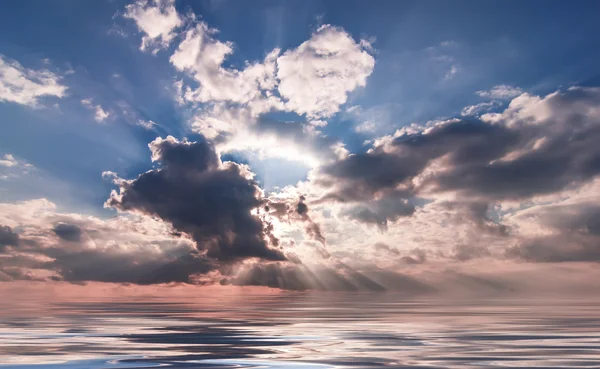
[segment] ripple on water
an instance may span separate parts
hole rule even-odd
[[[90,302],[40,304],[40,314],[20,314],[13,309],[3,310],[0,316],[0,368],[71,369],[150,368],[219,368],[317,369],[338,368],[492,368],[591,368],[600,366],[600,314],[591,301],[557,300],[548,301],[488,300],[460,304],[428,299],[412,299],[384,294],[365,296],[351,294],[330,296],[326,299],[317,294],[286,294],[254,297],[229,303],[218,300],[203,299],[180,301]]]

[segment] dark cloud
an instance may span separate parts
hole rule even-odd
[[[414,248],[408,252],[408,255],[401,256],[400,258],[404,263],[409,264],[422,264],[426,262],[427,258],[426,252],[423,250],[418,248]],[[381,242],[374,243],[374,249],[380,254],[384,254],[382,255],[389,258],[389,255],[400,256],[401,254],[400,250],[385,243]]]
[[[506,225],[498,222],[498,216],[496,215],[494,220],[494,211],[488,203],[477,201],[438,201],[439,208],[449,211],[455,219],[453,221],[458,224],[469,224],[478,232],[498,236],[508,236],[510,231],[509,227]]]
[[[578,235],[572,236],[559,235],[550,237],[541,237],[532,239],[524,240],[520,245],[509,248],[506,252],[506,257],[520,259],[531,262],[548,262],[552,263],[563,262],[600,262],[600,238],[592,239]]]
[[[400,254],[399,250],[390,246],[386,244],[381,242],[378,242],[374,244],[374,249],[377,251],[383,251],[391,254],[398,255]]]
[[[298,203],[296,206],[296,211],[300,218],[305,224],[305,231],[308,236],[312,239],[317,241],[324,245],[326,240],[322,233],[319,225],[315,222],[311,218],[308,213],[308,207],[305,203],[305,196],[300,196]]]
[[[158,258],[153,258],[135,253],[127,255],[99,250],[87,249],[74,252],[59,248],[52,248],[43,252],[47,255],[53,257],[54,261],[47,263],[42,267],[55,271],[60,275],[60,279],[71,282],[79,282],[94,281],[118,283],[150,284],[167,283],[193,283],[192,276],[198,274],[205,274],[216,269],[216,263],[196,253],[185,252],[181,255],[165,255]]]
[[[200,251],[205,251],[208,257],[224,261],[233,261],[254,257],[270,260],[285,260],[284,254],[280,250],[270,247],[269,243],[274,237],[264,222],[251,212],[265,204],[260,190],[245,167],[231,162],[220,163],[211,145],[206,141],[192,142],[181,142],[171,137],[165,139],[157,139],[150,144],[153,160],[160,162],[161,167],[142,174],[136,179],[129,181],[120,181],[120,194],[113,193],[107,202],[108,206],[127,211],[137,211],[159,217],[173,225],[175,229],[188,234],[194,239]]]
[[[525,213],[524,216],[535,217],[539,220],[539,226],[548,229],[551,235],[523,239],[519,245],[507,249],[506,256],[510,258],[517,258],[533,262],[583,262],[587,261],[600,262],[600,205],[581,203],[580,204],[544,206]]]
[[[454,248],[452,257],[457,260],[462,261],[466,261],[486,257],[491,255],[489,250],[485,246],[471,245],[464,244],[462,245],[458,245]]]
[[[306,197],[301,194],[298,198],[297,202],[293,203],[291,199],[269,198],[268,200],[268,204],[265,208],[265,211],[276,217],[281,221],[288,222],[299,221],[304,224],[304,230],[307,236],[311,239],[319,242],[324,245],[326,240],[322,233],[319,225],[313,220],[309,214],[309,209],[306,203]]]
[[[438,125],[425,132],[407,134],[394,138],[388,145],[376,147],[372,152],[353,155],[324,168],[323,172],[331,178],[342,183],[342,190],[347,186],[354,186],[357,198],[390,188],[394,188],[422,173],[425,167],[434,159],[445,157],[444,167],[426,177],[425,183],[417,187],[406,185],[415,193],[426,187],[431,186],[437,191],[454,190],[463,191],[467,194],[495,200],[500,199],[518,199],[562,189],[573,181],[583,181],[600,173],[600,147],[596,144],[600,138],[600,116],[584,114],[575,108],[589,100],[599,104],[600,91],[595,90],[576,89],[548,97],[543,106],[551,110],[565,109],[561,113],[532,124],[525,118],[516,122],[507,122],[490,123],[477,120],[457,120]],[[514,158],[505,158],[510,153],[514,153]],[[575,100],[573,94],[585,101]],[[337,194],[342,197],[343,191]]]
[[[0,252],[4,250],[7,246],[17,246],[19,242],[19,235],[13,232],[12,228],[8,226],[6,226],[0,225]]]
[[[60,223],[55,226],[53,230],[55,234],[63,240],[68,241],[74,242],[78,242],[81,240],[82,232],[80,228],[76,225],[63,223]]]
[[[0,270],[14,279],[42,279],[46,277],[36,277],[37,272],[42,270],[54,273],[48,278],[76,283],[91,281],[144,284],[167,283],[177,282],[186,283],[196,283],[195,275],[204,274],[216,270],[219,264],[200,254],[187,239],[170,235],[167,229],[149,235],[148,231],[154,227],[155,223],[149,225],[139,221],[102,221],[89,218],[83,219],[76,216],[67,221],[70,216],[62,214],[58,216],[66,221],[49,229],[43,224],[52,219],[41,219],[41,225],[28,224],[20,240],[18,250],[13,251],[10,258],[0,258]],[[16,239],[11,237],[11,244],[16,245]],[[81,234],[88,234],[86,238],[80,237]]]
[[[302,216],[308,213],[308,207],[304,202],[300,201],[299,201],[296,208],[297,213]]]
[[[399,198],[408,201],[416,197],[434,198],[438,195],[450,191],[456,193],[459,199],[456,204],[470,210],[471,219],[479,219],[479,225],[491,232],[506,234],[508,230],[494,223],[487,215],[486,210],[490,204],[505,200],[527,200],[533,196],[553,193],[569,186],[585,183],[600,173],[600,118],[596,110],[600,102],[600,89],[577,88],[550,95],[541,100],[532,97],[513,104],[501,115],[489,117],[485,120],[473,119],[442,122],[416,133],[408,133],[378,141],[377,145],[367,152],[355,154],[321,168],[315,180],[326,192],[321,201],[332,201],[357,203],[346,213],[353,219],[382,226],[395,216],[410,215],[410,207],[400,207],[398,213],[390,204],[391,199]]]
[[[354,205],[342,211],[341,215],[345,216],[349,218],[363,223],[375,225],[383,230],[387,230],[388,222],[393,222],[402,217],[411,216],[415,211],[415,206],[405,199],[391,197],[380,200],[371,201]]]
[[[426,262],[427,260],[427,254],[425,250],[419,248],[415,248],[410,251],[409,255],[406,255],[402,257],[402,259],[405,263],[410,264],[422,264]]]

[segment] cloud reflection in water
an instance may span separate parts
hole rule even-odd
[[[412,298],[393,294],[251,293],[228,298],[214,296],[183,298],[178,301],[150,298],[133,301],[56,301],[44,304],[31,302],[26,308],[12,309],[4,301],[0,326],[0,368],[66,368],[70,369],[147,368],[242,368],[301,369],[407,367],[430,368],[497,367],[561,368],[592,367],[600,365],[600,322],[595,301],[558,299],[526,300],[518,298],[469,301],[445,300],[424,297]]]

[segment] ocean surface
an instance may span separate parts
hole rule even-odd
[[[9,295],[2,296],[0,322],[0,368],[78,369],[99,368],[261,368],[268,369],[387,368],[600,368],[600,316],[597,299],[507,297],[442,299],[431,297],[414,297],[383,293],[270,292],[247,293],[243,290],[225,293],[211,290],[202,295],[199,287],[197,294],[170,296],[126,296],[93,299],[81,297],[13,301]]]

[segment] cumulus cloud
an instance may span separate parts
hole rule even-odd
[[[184,39],[170,59],[173,66],[179,70],[189,72],[200,85],[197,89],[187,88],[183,97],[188,101],[208,102],[215,101],[228,101],[238,103],[246,103],[261,98],[268,99],[266,91],[272,89],[276,83],[274,79],[275,67],[275,60],[280,50],[276,49],[266,56],[262,63],[249,64],[242,70],[222,67],[226,57],[233,53],[233,44],[229,42],[222,42],[215,39],[216,30],[209,28],[205,23],[201,22],[196,27],[187,31]]]
[[[600,131],[596,106],[600,97],[599,90],[579,88],[549,95],[539,100],[532,100],[532,104],[510,105],[504,113],[495,115],[484,115],[483,120],[473,119],[442,122],[416,133],[402,134],[387,140],[365,153],[354,155],[323,168],[324,179],[320,182],[338,188],[327,196],[343,199],[366,197],[370,198],[382,192],[405,192],[409,194],[429,194],[454,191],[470,198],[491,201],[526,198],[541,193],[557,191],[575,182],[583,182],[595,176],[600,169],[597,159],[600,154],[594,142]]]
[[[183,25],[183,20],[178,13],[174,6],[175,0],[138,0],[131,4],[127,5],[124,17],[134,20],[139,30],[144,33],[140,49],[145,52],[149,47],[153,48],[153,52],[157,52],[161,48],[168,46],[170,42],[175,36],[175,30]]]
[[[40,97],[54,97],[61,98],[66,96],[67,87],[61,84],[61,78],[52,72],[46,69],[35,70],[26,68],[16,61],[7,59],[0,54],[0,102],[10,102],[33,107],[38,107]]]
[[[365,85],[375,63],[370,45],[365,40],[357,42],[341,28],[330,26],[323,26],[313,34],[311,38],[296,48],[285,51],[275,49],[265,55],[262,60],[246,62],[239,68],[225,66],[225,62],[234,52],[235,45],[231,42],[218,40],[218,31],[200,21],[185,32],[182,40],[170,59],[171,64],[189,77],[176,82],[177,100],[182,104],[186,104],[195,112],[190,122],[193,130],[216,142],[220,150],[262,150],[261,155],[276,156],[285,151],[307,152],[305,148],[280,136],[289,130],[287,126],[281,129],[271,128],[267,134],[262,128],[265,114],[274,111],[289,111],[305,116],[306,122],[302,122],[301,127],[304,140],[320,141],[320,129],[327,124],[322,118],[329,117],[339,111],[339,107],[346,102],[348,94],[357,88]],[[251,142],[267,142],[262,145],[252,145]],[[306,155],[287,155],[291,158],[303,157]]]
[[[335,205],[341,216],[365,224],[375,224],[384,230],[394,223],[391,233],[396,236],[414,234],[419,224],[426,220],[430,234],[420,233],[417,244],[433,237],[436,243],[446,245],[445,256],[462,262],[487,257],[514,257],[534,261],[576,261],[595,260],[597,253],[594,217],[597,201],[588,207],[547,208],[542,214],[540,204],[528,212],[497,208],[511,203],[513,209],[530,209],[532,201],[541,197],[551,204],[557,201],[553,196],[564,191],[583,188],[595,180],[600,172],[600,151],[595,143],[600,137],[600,118],[597,107],[600,103],[600,90],[595,88],[571,88],[542,97],[523,94],[512,100],[504,112],[484,115],[480,119],[472,118],[435,122],[419,128],[414,127],[374,140],[373,147],[366,152],[353,154],[317,169],[311,177],[310,185],[315,187],[312,195],[320,197],[315,203]],[[445,229],[449,224],[462,234],[458,237],[447,234]],[[525,229],[547,230],[542,234],[528,234]]]
[[[149,171],[132,180],[116,180],[120,187],[119,192],[113,191],[105,205],[124,211],[134,211],[158,217],[172,224],[174,228],[191,236],[196,243],[197,248],[209,257],[224,261],[231,261],[255,257],[270,260],[286,260],[282,251],[269,245],[274,236],[264,222],[254,212],[265,203],[261,190],[253,180],[253,175],[245,166],[230,162],[222,163],[211,144],[205,141],[191,142],[178,140],[170,136],[165,139],[158,138],[149,144],[152,154],[152,160],[160,163],[160,168]]]
[[[357,88],[366,84],[366,79],[372,72],[375,61],[368,51],[371,47],[363,42],[357,43],[343,29],[326,25],[315,32],[310,39],[294,49],[288,50],[282,54],[279,49],[273,49],[262,62],[247,63],[242,70],[222,67],[225,59],[233,53],[233,43],[216,40],[217,30],[209,28],[206,23],[200,22],[193,28],[187,31],[184,39],[169,60],[177,70],[188,72],[200,85],[195,88],[181,86],[184,101],[209,102],[229,102],[243,104],[250,104],[254,117],[271,109],[288,110],[314,118],[330,116],[339,111],[339,106],[346,102],[347,94]]]
[[[287,100],[286,105],[289,109],[301,114],[305,114],[310,117],[329,117],[338,112],[340,106],[346,102],[348,93],[361,86],[365,86],[367,77],[372,73],[376,61],[369,53],[370,45],[364,40],[359,43],[355,42],[350,35],[340,28],[324,24],[312,36],[310,40],[306,41],[295,49],[286,51],[277,60],[278,69],[277,76],[281,82],[278,87],[279,94]]]

